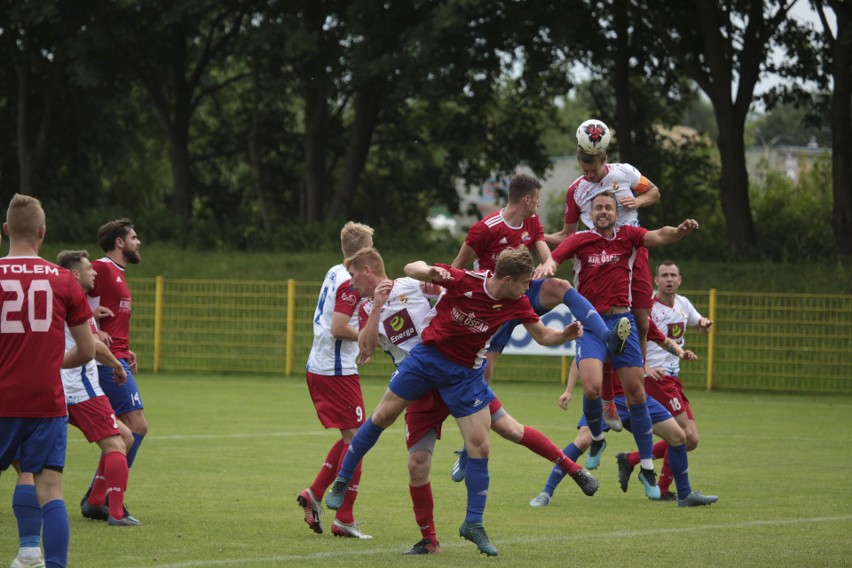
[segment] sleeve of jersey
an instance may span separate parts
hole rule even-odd
[[[478,221],[471,226],[465,238],[465,244],[472,248],[478,257],[481,253],[483,236],[486,226],[482,221]]]
[[[648,230],[644,228],[630,225],[626,225],[619,228],[620,234],[624,234],[631,243],[637,248],[644,246],[643,239]]]
[[[336,294],[335,305],[334,312],[338,312],[350,316],[354,314],[360,300],[360,296],[357,290],[351,287],[350,282],[352,281],[344,281],[338,288]]]
[[[575,224],[579,222],[580,216],[580,209],[576,202],[575,195],[576,187],[578,182],[575,182],[568,190],[566,194],[565,212],[564,221],[565,224]]]
[[[646,177],[640,176],[639,180],[631,189],[637,194],[643,194],[649,190],[652,184]]]
[[[435,283],[440,285],[448,289],[452,288],[464,278],[465,274],[465,270],[458,269],[442,263],[435,263],[434,266],[443,268],[449,271],[452,277],[452,280],[446,280],[436,281]]]
[[[523,324],[530,323],[534,323],[540,319],[538,315],[534,310],[529,300],[526,296],[522,296],[522,302],[521,306],[522,314],[518,318]]]
[[[67,272],[65,282],[68,293],[68,302],[66,316],[66,322],[69,327],[74,327],[87,322],[93,317],[93,314],[86,297],[77,281],[70,272]]]
[[[702,316],[696,309],[693,305],[690,300],[684,297],[684,301],[686,306],[687,316],[687,326],[697,326]]]
[[[540,241],[544,241],[544,232],[542,224],[539,216],[535,214],[530,220],[530,227],[531,239],[534,244]]]
[[[573,257],[576,251],[577,238],[576,233],[563,240],[552,252],[551,256],[557,264],[561,264],[565,261]]]
[[[661,344],[665,342],[666,338],[665,334],[659,329],[655,323],[652,318],[649,318],[649,327],[647,339],[656,343]]]

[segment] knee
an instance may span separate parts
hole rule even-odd
[[[415,455],[409,455],[408,468],[410,480],[410,485],[417,487],[426,484],[429,480],[429,476],[431,468],[431,461],[427,458]]]
[[[505,439],[515,443],[520,443],[523,437],[524,431],[524,426],[507,416],[492,424],[492,430]]]
[[[699,439],[697,434],[693,434],[688,436],[687,437],[686,442],[688,451],[694,451],[698,446]]]

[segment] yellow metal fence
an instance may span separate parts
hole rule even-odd
[[[130,345],[136,351],[141,371],[191,371],[272,373],[301,378],[313,337],[311,322],[320,284],[300,282],[183,280],[158,278],[154,279],[129,279],[135,300]],[[852,375],[848,372],[852,357],[852,296],[834,295],[741,293],[712,291],[684,291],[700,312],[716,321],[712,333],[705,337],[687,331],[685,346],[699,354],[699,361],[682,363],[682,380],[687,387],[837,393],[852,393]],[[496,380],[558,381],[565,371],[566,361],[559,357],[503,355],[494,375]],[[362,371],[363,376],[388,377],[393,369],[389,358],[379,354]]]

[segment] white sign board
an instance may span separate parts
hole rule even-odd
[[[534,341],[523,325],[516,325],[508,344],[504,350],[504,354],[563,356],[575,356],[575,342],[568,342],[562,345],[554,347],[543,346]],[[575,320],[566,305],[561,304],[540,318],[545,325],[561,330]]]

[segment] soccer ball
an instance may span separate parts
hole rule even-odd
[[[603,122],[595,119],[590,119],[583,122],[579,127],[576,134],[579,148],[589,154],[600,154],[605,152],[611,138],[610,130]]]

